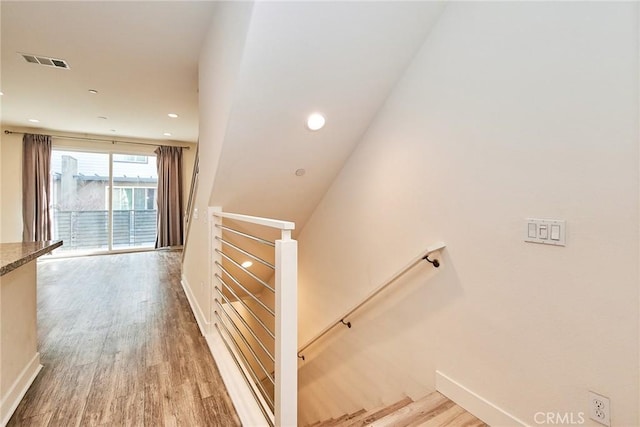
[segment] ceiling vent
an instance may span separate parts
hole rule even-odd
[[[50,67],[65,69],[70,69],[70,67],[65,60],[48,57],[21,53],[20,55],[28,62],[30,63],[42,65]]]

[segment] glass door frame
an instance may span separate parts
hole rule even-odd
[[[51,257],[69,257],[118,253],[138,252],[154,250],[154,246],[132,246],[124,248],[114,248],[114,217],[113,202],[114,180],[114,155],[123,155],[140,156],[158,158],[155,154],[138,151],[103,149],[96,147],[83,147],[59,145],[54,144],[51,151],[56,151],[97,154],[103,154],[108,156],[108,170],[109,176],[106,182],[107,206],[107,248],[73,249],[67,251],[61,250],[57,250],[51,253]],[[51,191],[52,198],[49,207],[50,212],[53,212],[53,206],[54,202],[53,197],[55,192]],[[157,198],[157,181],[154,192]],[[55,180],[51,179],[51,187],[53,188]],[[54,174],[53,168],[51,168],[51,176]],[[151,186],[145,186],[145,188],[155,188]],[[53,222],[53,214],[51,218]]]

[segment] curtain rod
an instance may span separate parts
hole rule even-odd
[[[115,140],[95,138],[81,137],[69,136],[57,135],[33,134],[36,135],[41,135],[54,137],[62,139],[77,140],[89,141],[106,142],[113,144],[129,144],[151,146],[158,146],[161,144],[152,144],[139,142],[129,141]],[[17,132],[6,130],[3,132],[6,134],[27,134],[24,132]],[[175,146],[188,150],[191,148],[189,146],[175,145],[170,146]]]

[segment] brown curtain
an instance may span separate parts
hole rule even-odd
[[[46,135],[24,134],[23,139],[23,166],[22,170],[23,202],[23,241],[27,242],[52,240],[52,236],[49,206],[50,200],[50,172],[51,150],[51,136]]]
[[[157,214],[157,237],[155,245],[156,248],[171,246],[178,246],[183,244],[183,224],[182,169],[182,148],[176,147],[160,146],[155,151],[157,156],[158,184],[157,204],[158,209]]]

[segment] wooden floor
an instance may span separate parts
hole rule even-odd
[[[43,368],[9,422],[8,426],[91,426],[98,425],[121,426],[239,426],[240,422],[225,389],[215,363],[199,330],[180,284],[180,252],[156,251],[140,253],[86,257],[42,262],[38,268],[38,300],[39,346]]]

